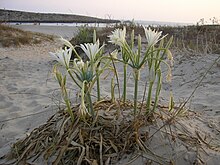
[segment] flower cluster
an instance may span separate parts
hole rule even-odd
[[[103,44],[101,47],[99,40],[94,39],[94,43],[87,43],[81,44],[78,46],[82,49],[86,56],[88,56],[89,61],[84,62],[80,56],[77,53],[74,46],[68,41],[62,38],[60,40],[65,44],[65,48],[64,49],[60,49],[54,53],[50,52],[50,55],[56,60],[63,66],[66,68],[67,72],[70,76],[75,84],[80,88],[81,92],[81,103],[79,107],[79,111],[78,115],[84,119],[87,115],[91,116],[90,115],[94,117],[94,114],[91,99],[91,95],[90,95],[92,88],[96,81],[100,81],[99,80],[98,78],[103,71],[108,66],[108,62],[103,62],[105,65],[102,66],[102,68],[99,68],[102,62],[103,57],[102,56],[102,50],[104,46]],[[72,52],[73,52],[78,55],[77,56],[73,61],[70,61]],[[66,90],[67,92],[66,87],[64,83],[61,88]],[[57,74],[54,75],[59,76],[57,79],[61,76]],[[65,95],[65,99],[67,100],[67,95]],[[96,83],[99,84],[99,82]],[[96,94],[99,95],[101,94]]]
[[[97,87],[97,100],[100,101],[99,76],[103,73],[105,69],[111,68],[111,62],[115,68],[113,61],[122,62],[124,69],[124,71],[123,101],[126,102],[127,72],[128,65],[132,68],[134,77],[134,114],[136,115],[138,107],[137,105],[138,87],[138,83],[140,76],[140,72],[146,68],[148,69],[149,79],[146,79],[149,83],[148,95],[146,99],[147,106],[146,113],[149,113],[155,110],[160,92],[162,80],[162,72],[160,66],[161,63],[165,63],[168,67],[167,81],[171,81],[171,66],[173,62],[173,58],[171,53],[168,49],[172,40],[171,38],[165,47],[162,40],[168,35],[162,35],[162,31],[157,31],[143,26],[147,43],[145,47],[142,47],[141,36],[138,36],[138,43],[137,47],[134,47],[134,30],[132,31],[131,38],[131,42],[126,42],[126,29],[124,26],[123,29],[116,29],[108,36],[110,40],[109,42],[115,45],[118,45],[120,50],[117,49],[110,53],[108,57],[103,56],[103,49],[105,45],[100,45],[99,40],[96,40],[96,34],[93,35],[93,43],[88,43],[80,44],[79,46],[88,57],[89,61],[83,61],[81,57],[77,53],[74,46],[68,41],[62,38],[61,41],[67,46],[63,49],[60,49],[54,53],[50,52],[50,55],[62,65],[66,68],[67,72],[74,82],[81,90],[81,101],[77,115],[78,114],[82,119],[89,115],[95,118],[95,110],[94,112],[91,96],[91,92],[95,83]],[[68,99],[67,90],[65,86],[66,82],[66,75],[62,76],[57,70],[56,75],[63,92],[65,95],[65,102],[69,108],[68,111],[73,119],[73,114],[70,108],[70,102]],[[156,95],[153,109],[151,109],[151,104],[152,92],[154,84],[156,85]],[[111,85],[112,87],[111,92],[112,100],[114,100],[114,78],[112,78]],[[73,52],[78,56],[72,61],[70,61],[72,52]],[[167,59],[169,60],[170,64],[165,61],[164,55],[167,55]],[[120,54],[122,59],[118,58]],[[115,75],[118,71],[114,71]],[[162,42],[159,45],[158,42]],[[141,49],[145,48],[145,50]]]
[[[121,50],[122,62],[123,60],[124,66],[124,75],[123,96],[123,100],[125,103],[126,97],[126,89],[127,69],[127,65],[131,66],[133,70],[134,80],[135,78],[134,100],[134,111],[136,115],[137,103],[138,82],[140,75],[140,70],[144,68],[145,65],[149,66],[148,67],[149,78],[148,80],[150,83],[147,101],[148,106],[147,104],[148,109],[150,109],[151,101],[151,93],[156,77],[161,80],[161,74],[160,63],[162,62],[167,64],[168,68],[167,80],[170,81],[171,79],[171,71],[170,66],[166,63],[161,55],[166,53],[169,60],[172,66],[173,60],[172,53],[168,50],[169,44],[165,47],[161,47],[162,43],[158,48],[155,48],[157,43],[164,39],[167,35],[162,36],[162,31],[157,31],[150,28],[143,27],[144,29],[145,35],[147,42],[147,48],[143,54],[141,53],[142,51],[141,35],[138,36],[138,44],[137,49],[138,50],[134,49],[134,31],[132,31],[131,38],[131,45],[129,45],[126,41],[125,37],[126,35],[126,31],[125,27],[122,29],[118,29],[114,30],[110,36],[109,35],[110,40],[109,42],[114,44],[120,46]],[[159,95],[159,93],[161,86],[160,81],[157,85],[157,95]],[[155,104],[157,104],[157,100],[158,96],[156,96]]]

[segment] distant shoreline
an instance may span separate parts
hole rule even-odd
[[[62,24],[87,24],[85,23],[92,24],[111,24],[124,23],[128,24],[133,22],[132,21],[126,20],[122,20],[104,19],[95,17],[79,15],[69,14],[46,13],[42,13],[30,12],[22,11],[8,10],[0,9],[0,23],[9,23],[26,24],[30,23],[35,24]],[[135,20],[134,21],[135,24],[151,26],[183,26],[194,25],[191,23],[171,22],[155,21]]]
[[[22,23],[20,24],[25,23],[34,23],[32,24],[36,23],[34,24],[49,23],[47,24],[51,23],[55,23],[53,24],[60,23],[82,23],[86,24],[87,23],[89,24],[94,23],[99,24],[103,23],[107,24],[118,23],[116,22],[110,22],[112,21],[106,22],[108,21],[104,22],[106,21],[101,22],[97,21],[98,22],[94,21],[85,21],[87,22],[81,21],[76,21],[78,22],[74,21],[20,21],[16,20],[8,21],[4,21],[0,20],[0,23]]]
[[[7,22],[4,24],[15,25],[33,25],[56,26],[66,26],[79,27],[83,26],[88,27],[107,27],[117,25],[117,23],[88,23],[72,22],[74,23],[67,22],[69,23],[63,22],[29,22]],[[135,21],[134,24],[141,26],[154,26],[152,27],[167,26],[175,27],[182,26],[190,26],[194,24],[181,23],[169,22],[145,21]],[[128,25],[130,24],[125,21],[125,23],[122,19],[121,21],[122,24],[128,24]]]
[[[85,27],[106,27],[117,24],[115,23],[81,23],[75,22],[71,23],[59,22],[54,23],[48,22],[43,22],[39,23],[33,22],[6,22],[8,23],[4,23],[2,24],[13,25],[25,25],[23,26],[27,25],[28,26],[32,25],[36,26],[34,25],[39,26],[65,26],[80,27],[84,26]]]
[[[120,20],[105,19],[87,16],[78,15],[70,14],[66,14],[48,13],[41,13],[29,12],[12,10],[8,10],[0,9],[0,22],[14,22],[33,23],[120,23]]]

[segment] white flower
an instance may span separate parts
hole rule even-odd
[[[55,53],[51,52],[49,52],[50,55],[61,64],[66,67],[66,66],[69,67],[69,64],[72,53],[72,49],[71,48],[67,49],[66,46],[64,50],[61,48],[57,51]]]
[[[85,63],[77,58],[76,57],[73,61],[73,68],[79,73],[81,73]]]
[[[107,36],[111,39],[110,40],[109,42],[110,42],[117,45],[122,46],[123,46],[123,45],[125,42],[126,33],[126,29],[124,26],[123,30],[121,29],[115,29],[112,33],[112,35]]]
[[[145,34],[149,47],[154,45],[159,41],[165,37],[166,37],[166,35],[162,37],[161,38],[162,31],[160,31],[160,32],[155,30],[151,30],[151,28],[146,28],[143,26],[145,33]]]
[[[82,49],[89,58],[91,60],[93,60],[97,54],[102,48],[104,45],[103,46],[99,48],[100,44],[99,45],[99,40],[96,40],[98,41],[94,44],[92,43],[80,44],[81,49]]]
[[[83,68],[85,64],[82,59],[76,63],[79,68],[82,69]]]

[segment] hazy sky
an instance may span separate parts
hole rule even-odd
[[[0,0],[0,8],[21,10],[39,12],[45,12],[68,13],[86,15],[95,16],[103,18],[122,19],[126,19],[130,20],[134,19],[137,20],[158,21],[175,22],[196,23],[199,19],[204,18],[207,20],[213,17],[220,19],[220,0]]]

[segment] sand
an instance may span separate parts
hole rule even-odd
[[[12,25],[13,27],[18,28],[22,30],[24,30],[34,32],[44,33],[46,34],[58,36],[62,36],[64,38],[69,40],[77,34],[78,27],[72,26],[61,26],[45,25],[25,25],[21,24],[19,25]]]
[[[18,48],[0,48],[0,135],[0,165],[4,162],[1,158],[5,153],[9,151],[11,145],[17,140],[26,136],[35,128],[45,123],[50,116],[58,111],[60,103],[57,99],[59,100],[59,87],[56,81],[51,74],[51,70],[54,63],[53,59],[49,56],[48,52],[53,51],[61,45],[57,41],[49,43],[43,43],[39,45],[25,46]],[[202,164],[217,164],[220,160],[220,98],[220,65],[215,63],[190,101],[187,105],[191,110],[195,112],[193,116],[184,119],[180,121],[194,137],[196,130],[201,132],[201,136],[207,136],[207,139],[212,140],[217,148],[211,149],[207,145],[203,144],[199,151]],[[199,55],[176,52],[173,52],[175,61],[173,71],[173,76],[172,85],[168,84],[164,79],[164,83],[160,103],[167,104],[170,89],[173,91],[175,102],[179,103],[188,98],[207,69],[211,66],[213,62],[219,55],[215,54],[208,54]],[[198,158],[194,150],[183,147],[185,145],[174,145],[174,149],[171,153],[176,153],[176,164],[192,164]],[[109,95],[109,86],[110,82],[107,80],[102,80],[101,84],[102,96]],[[133,88],[133,81],[131,77],[128,81],[128,97],[132,100]],[[54,27],[48,27],[49,31],[59,31],[58,36],[62,33],[64,38],[70,32]],[[154,147],[157,152],[163,154],[167,152],[166,148],[161,149],[160,145]],[[139,94],[144,90],[144,82],[140,80],[139,89]],[[33,26],[32,30],[37,28],[39,32],[45,32],[42,26]],[[144,162],[142,158],[136,160],[136,163]],[[73,98],[77,95],[76,91],[73,91]],[[126,160],[122,161],[117,164],[123,164]]]
[[[43,122],[47,121],[48,116],[52,114],[54,109],[54,104],[50,98],[53,91],[57,88],[56,83],[52,80],[54,80],[50,75],[51,66],[50,62],[51,60],[48,55],[48,51],[52,51],[56,48],[54,45],[46,43],[46,44],[39,45],[34,47],[30,46],[14,49],[16,48],[11,48],[7,49],[3,48],[0,49],[0,69],[1,75],[0,82],[0,110],[0,121],[9,120],[7,119],[15,118],[33,113],[44,112],[44,113],[34,116],[13,120],[6,122],[0,122],[1,127],[0,128],[1,134],[0,142],[1,154],[3,146],[9,147],[9,145],[4,145],[15,140],[20,137],[25,135],[29,130],[35,127]]]

